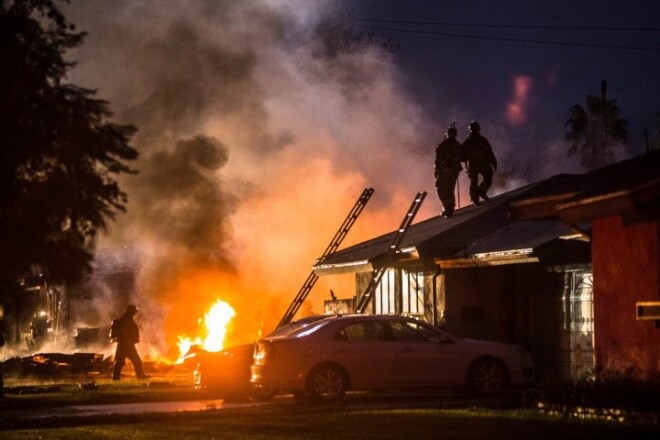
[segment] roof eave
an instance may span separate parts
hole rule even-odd
[[[557,217],[556,205],[564,201],[568,200],[576,196],[578,192],[574,191],[547,196],[525,199],[509,203],[509,216],[514,219],[537,219]]]
[[[412,246],[408,246],[395,253],[393,258],[390,253],[381,254],[373,258],[354,261],[330,264],[315,264],[312,269],[316,275],[320,276],[350,273],[369,272],[384,265],[388,266],[392,266],[398,263],[403,263],[419,261],[419,253],[416,247]]]
[[[534,250],[530,248],[516,249],[492,252],[473,254],[465,257],[455,258],[438,258],[434,259],[435,264],[443,268],[453,268],[476,267],[504,265],[510,264],[533,263],[539,262],[539,258],[533,253]]]
[[[514,256],[491,258],[476,258],[472,257],[446,260],[442,259],[436,259],[435,264],[444,269],[451,269],[475,267],[480,267],[506,265],[514,264],[537,263],[540,261],[538,257],[529,255],[531,256]]]
[[[360,261],[332,264],[323,264],[315,265],[312,269],[316,275],[320,276],[341,274],[373,271],[375,266],[368,260],[360,260]]]
[[[568,223],[575,223],[579,221],[590,220],[601,217],[620,215],[639,210],[650,210],[656,205],[660,192],[660,177],[631,189],[623,190],[583,198],[557,205],[556,209],[562,220]]]

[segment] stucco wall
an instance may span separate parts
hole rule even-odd
[[[496,268],[471,268],[447,270],[445,274],[446,285],[445,289],[446,293],[446,326],[447,330],[461,337],[507,341],[504,324],[504,316],[506,312],[507,299],[511,299],[512,271],[510,266],[500,266]]]
[[[596,367],[618,370],[624,370],[631,367],[638,368],[643,375],[651,372],[660,373],[660,328],[656,328],[653,321],[637,321],[635,315],[635,305],[637,301],[659,301],[660,264],[659,257],[659,239],[660,229],[658,221],[635,224],[625,226],[620,217],[609,217],[592,221],[593,234],[592,249],[594,284],[594,302]]]

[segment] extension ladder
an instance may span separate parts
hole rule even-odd
[[[398,228],[388,249],[383,264],[374,270],[372,277],[365,291],[360,298],[356,307],[356,313],[364,313],[371,302],[376,288],[379,284],[387,268],[387,264],[391,261],[399,250],[399,247],[404,237],[427,194],[425,191],[417,193],[415,197],[399,228]]]
[[[335,252],[353,225],[374,192],[374,188],[366,188],[362,193],[338,230],[332,240],[323,253],[316,261],[315,264],[321,263],[329,255]],[[291,321],[312,289],[319,277],[316,273],[312,270],[282,318],[277,327],[278,329]]]

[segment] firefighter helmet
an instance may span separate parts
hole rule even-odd
[[[480,130],[480,124],[476,121],[471,121],[468,127],[468,131],[471,133],[478,133]]]
[[[445,134],[446,137],[449,138],[455,138],[457,135],[457,130],[455,126],[455,122],[453,122],[448,128]]]
[[[137,313],[138,309],[135,305],[131,304],[127,306],[126,311],[127,314],[134,315]]]

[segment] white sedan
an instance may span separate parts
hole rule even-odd
[[[344,316],[331,316],[301,324],[294,331],[274,333],[258,341],[255,347],[250,381],[256,386],[291,392],[300,399],[328,402],[342,398],[346,390],[361,390],[465,387],[481,393],[496,393],[507,385],[519,385],[531,383],[534,379],[534,364],[528,352],[522,347],[496,342],[461,339],[419,320],[402,316],[382,315],[348,315]]]

